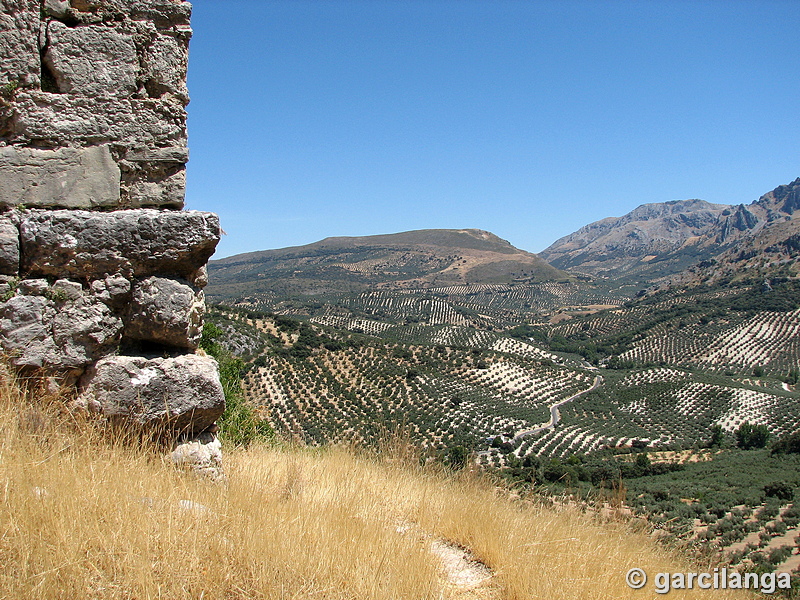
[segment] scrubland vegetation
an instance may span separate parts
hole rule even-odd
[[[507,489],[467,469],[456,473],[435,465],[422,466],[407,439],[384,444],[382,454],[331,447],[317,451],[274,444],[228,449],[226,484],[214,484],[176,469],[146,445],[118,437],[64,412],[62,398],[48,397],[36,388],[22,395],[9,376],[3,376],[0,399],[0,598],[55,598],[395,598],[639,598],[648,594],[628,589],[624,577],[629,568],[640,567],[651,573],[696,570],[710,565],[690,565],[652,542],[647,534],[622,521],[599,522],[593,515],[566,505],[546,505],[532,498],[512,498]],[[470,559],[483,565],[488,577],[468,584],[449,575],[439,554],[431,551],[434,542],[468,550]],[[694,590],[672,592],[673,597],[746,598],[745,593]]]

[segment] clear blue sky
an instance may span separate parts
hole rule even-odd
[[[379,234],[426,228],[477,228],[489,230],[524,250],[540,251],[558,238],[602,217],[622,215],[642,203],[694,198],[723,203],[747,203],[800,175],[800,1],[474,1],[411,1],[195,0],[189,71],[189,146],[187,208],[219,212],[226,233],[214,258],[250,251],[309,243],[329,236]]]

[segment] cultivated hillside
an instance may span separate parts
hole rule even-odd
[[[682,280],[719,280],[722,271],[729,280],[746,271],[756,273],[758,267],[769,266],[763,274],[775,276],[789,271],[795,274],[797,253],[800,248],[800,178],[789,184],[780,186],[749,205],[730,206],[710,203],[700,200],[687,200],[643,205],[621,217],[602,219],[558,240],[539,255],[558,268],[622,280],[644,283],[680,274],[688,268],[700,265],[692,274]],[[705,271],[698,275],[698,269]]]
[[[314,445],[335,442],[376,444],[385,433],[403,427],[432,456],[446,457],[456,446],[478,451],[483,463],[503,467],[510,453],[519,458],[530,456],[567,458],[573,454],[592,454],[607,448],[629,446],[634,439],[653,450],[682,449],[707,443],[713,425],[732,435],[745,420],[764,424],[776,438],[792,433],[800,426],[799,397],[788,382],[796,384],[798,312],[762,312],[753,316],[726,307],[715,292],[680,298],[665,298],[644,308],[623,308],[547,325],[520,327],[504,334],[465,327],[422,326],[385,328],[372,337],[291,319],[229,309],[216,310],[210,317],[223,333],[224,345],[250,359],[242,385],[247,401],[258,408],[275,429],[301,442]],[[560,427],[546,427],[553,405],[564,402]],[[597,369],[580,357],[552,350],[556,346],[615,368]],[[504,451],[492,443],[498,435],[505,437]],[[535,436],[521,433],[539,429]],[[659,364],[678,368],[652,368]],[[691,371],[700,366],[706,374]]]
[[[355,292],[371,289],[415,288],[464,284],[499,284],[503,283],[553,281],[567,276],[530,253],[520,250],[491,233],[477,229],[454,230],[431,229],[386,235],[359,237],[334,237],[304,246],[248,253],[214,261],[209,264],[210,285],[206,293],[213,302],[262,293],[318,295],[340,292]]]

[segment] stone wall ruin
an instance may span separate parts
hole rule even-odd
[[[184,211],[185,165],[188,159],[185,108],[189,100],[186,85],[191,5],[180,0],[2,0],[0,19],[0,346],[11,364],[22,370],[40,370],[79,387],[79,405],[114,420],[167,428],[173,432],[207,436],[225,407],[215,360],[195,352],[201,335],[206,263],[220,239],[219,219],[212,213]]]

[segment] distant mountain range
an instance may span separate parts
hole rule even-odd
[[[476,229],[433,229],[364,237],[334,237],[303,246],[241,254],[209,263],[210,285],[207,292],[212,302],[266,293],[286,297],[299,295],[314,296],[336,293],[357,293],[371,289],[415,289],[470,284],[521,284],[563,280],[589,276],[641,287],[670,283],[721,282],[777,276],[796,276],[800,249],[800,178],[787,185],[782,185],[748,205],[714,204],[697,199],[644,204],[622,217],[610,217],[588,225],[560,239],[538,255],[518,249],[490,232]]]
[[[432,229],[393,234],[361,237],[332,237],[309,245],[241,254],[209,263],[210,297],[233,297],[256,293],[272,292],[284,295],[316,295],[334,292],[358,292],[366,289],[415,288],[480,283],[540,282],[568,278],[567,274],[551,266],[534,254],[516,248],[506,241],[489,232],[475,229],[451,230]]]
[[[558,240],[538,255],[557,268],[603,277],[648,283],[680,274],[693,266],[691,279],[710,280],[724,276],[730,278],[746,273],[756,274],[760,268],[764,275],[774,274],[790,263],[798,261],[792,258],[800,248],[800,177],[788,185],[780,186],[749,205],[730,205],[713,204],[700,200],[684,200],[642,205],[624,216],[600,220]]]

